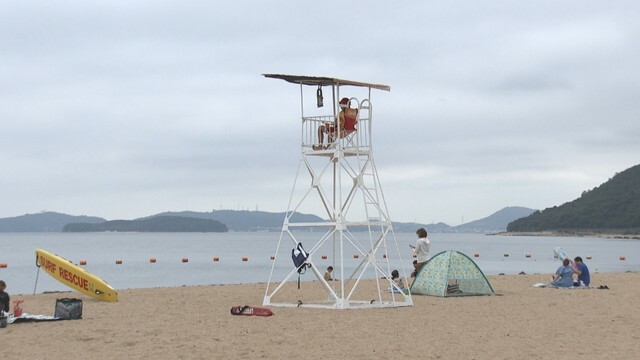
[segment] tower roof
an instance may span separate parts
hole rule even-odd
[[[296,75],[272,74],[264,74],[262,75],[268,78],[272,78],[281,79],[291,83],[315,86],[335,85],[342,86],[346,85],[353,86],[373,88],[379,90],[390,91],[390,86],[382,84],[374,84],[355,81],[335,78],[327,77],[306,76]]]

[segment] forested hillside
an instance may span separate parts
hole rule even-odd
[[[608,181],[592,190],[584,191],[581,197],[571,202],[536,212],[529,216],[512,222],[507,227],[508,232],[519,232],[581,230],[623,230],[636,231],[640,230],[640,165],[636,165],[616,175]]]

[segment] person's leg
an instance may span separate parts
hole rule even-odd
[[[318,150],[322,149],[322,147],[324,139],[324,130],[325,126],[324,125],[320,125],[318,128],[317,134],[318,136],[318,143],[317,145],[313,145],[312,147],[314,150]]]
[[[338,132],[333,129],[332,130],[328,135],[328,143],[326,147],[324,148],[329,148],[334,142],[337,136],[338,136]]]

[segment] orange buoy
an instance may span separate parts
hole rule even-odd
[[[150,258],[149,261],[151,263],[156,263],[157,259],[155,258]]]
[[[531,256],[532,255],[528,253],[524,256],[527,258],[530,258]]]
[[[120,259],[117,259],[115,262],[115,264],[121,264],[124,262]]]
[[[220,260],[219,257],[213,257],[213,261],[216,262],[218,262]]]
[[[242,261],[246,262],[247,260],[248,262],[248,257],[242,257]]]
[[[183,258],[181,259],[182,263],[187,263],[189,261],[188,258]]]
[[[479,253],[475,253],[474,256],[475,257],[479,257],[480,256]]]
[[[0,268],[7,268],[8,266],[8,264],[6,263],[0,263]]]
[[[322,255],[321,258],[325,260],[327,259],[327,256],[326,255]]]
[[[621,256],[618,258],[622,261],[626,260],[626,257],[625,256]]]
[[[82,261],[79,261],[79,265],[85,265],[88,263],[84,260],[80,260]]]

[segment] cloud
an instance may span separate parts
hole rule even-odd
[[[300,87],[260,76],[264,73],[286,73],[338,77],[391,85],[392,92],[373,91],[375,158],[392,216],[400,220],[459,222],[462,215],[469,222],[510,205],[544,208],[568,201],[638,162],[637,121],[639,34],[634,1],[603,5],[597,2],[466,2],[453,6],[443,2],[374,3],[363,4],[332,1],[308,4],[292,1],[275,3],[233,2],[112,2],[100,4],[8,2],[0,15],[0,161],[2,165],[0,216],[14,216],[43,209],[116,218],[132,218],[166,210],[253,207],[271,211],[284,211],[299,158]],[[304,110],[315,113],[312,88]],[[356,89],[344,89],[354,96],[367,97]]]

